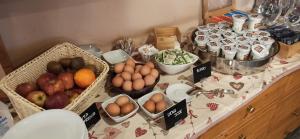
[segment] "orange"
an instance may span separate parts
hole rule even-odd
[[[87,87],[93,83],[95,81],[96,77],[94,73],[91,69],[83,68],[79,70],[75,73],[74,78],[74,80],[76,84],[77,85],[82,88],[86,88]]]

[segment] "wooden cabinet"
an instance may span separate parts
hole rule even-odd
[[[199,139],[221,139],[225,138],[234,139],[282,139],[290,132],[292,131],[300,125],[300,70],[298,70],[282,78],[256,97],[250,102],[235,112],[227,118],[217,124],[199,137]]]

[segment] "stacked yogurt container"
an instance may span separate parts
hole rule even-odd
[[[248,16],[251,17],[251,22],[249,18],[248,27],[247,31],[242,29],[248,17],[243,15],[233,15],[233,26],[226,22],[212,23],[206,24],[208,25],[198,26],[198,30],[195,33],[196,36],[194,41],[201,50],[206,50],[211,53],[217,56],[223,57],[226,59],[231,60],[235,59],[240,60],[244,60],[263,59],[269,55],[269,50],[271,49],[272,45],[275,41],[274,39],[270,37],[270,33],[265,31],[259,30],[256,29],[256,24],[260,24],[261,15],[252,15],[252,14]]]

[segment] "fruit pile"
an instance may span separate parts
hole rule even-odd
[[[130,99],[126,96],[122,96],[118,97],[114,103],[111,103],[107,105],[105,109],[109,115],[113,117],[118,116],[124,116],[128,114],[134,110],[135,109],[135,105],[131,102],[130,103]]]
[[[143,105],[143,106],[148,112],[153,113],[158,113],[163,111],[168,108],[168,103],[165,101],[164,96],[160,93],[155,93],[155,94],[151,96],[149,100],[146,101]]]
[[[36,81],[36,84],[31,82],[27,82],[17,85],[15,91],[23,97],[35,104],[46,109],[59,109],[63,108],[73,101],[79,96],[84,89],[94,82],[96,78],[96,74],[97,68],[93,65],[86,65],[82,57],[76,57],[74,58],[63,58],[58,61],[52,61],[47,64],[47,72],[40,75]]]
[[[133,90],[142,90],[144,87],[153,85],[158,77],[159,77],[159,73],[152,62],[148,62],[144,65],[136,65],[134,61],[132,59],[128,59],[125,63],[120,63],[116,64],[114,68],[114,72],[118,74],[112,79],[112,85],[115,87],[119,87],[123,89],[125,91],[129,92]]]

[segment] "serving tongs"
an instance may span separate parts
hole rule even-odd
[[[197,86],[190,82],[186,82],[186,84],[192,87],[192,88],[187,91],[186,94],[190,95],[194,95],[207,94],[214,93],[212,94],[216,93],[229,94],[233,94],[235,93],[234,90],[230,89],[217,89],[209,90],[205,90],[202,88],[198,86]]]

